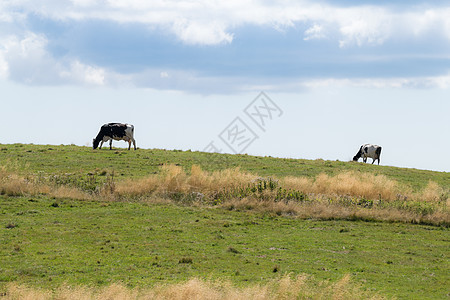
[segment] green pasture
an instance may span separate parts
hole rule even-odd
[[[365,289],[400,299],[444,299],[450,297],[450,228],[443,226],[430,226],[401,223],[302,219],[254,210],[238,211],[217,207],[159,204],[150,201],[133,199],[84,201],[54,198],[44,195],[12,197],[0,194],[0,294],[9,282],[22,283],[32,287],[53,288],[66,284],[74,286],[103,286],[120,281],[131,287],[150,287],[157,283],[180,282],[194,277],[229,280],[238,286],[263,284],[286,274],[309,274],[317,280],[337,280],[347,274]],[[365,172],[385,175],[416,190],[425,187],[431,179],[446,189],[450,186],[450,173],[390,167],[350,162],[274,158],[156,149],[140,149],[133,151],[114,149],[93,150],[88,147],[43,145],[0,145],[0,167],[34,180],[41,177],[47,182],[70,185],[70,180],[79,180],[75,185],[91,188],[112,176],[117,180],[142,177],[158,172],[161,164],[181,164],[188,172],[194,163],[209,171],[238,167],[263,177],[302,176],[313,177],[321,173],[333,175],[345,171]]]
[[[223,209],[184,207],[172,205],[120,202],[82,201],[0,196],[0,287],[9,282],[17,282],[39,287],[55,287],[62,284],[77,285],[105,285],[120,281],[131,287],[147,287],[159,282],[177,282],[194,277],[216,279],[227,279],[238,285],[258,284],[287,273],[294,275],[302,273],[312,275],[319,280],[327,279],[336,280],[348,273],[365,288],[390,297],[394,296],[403,299],[446,298],[449,292],[449,254],[450,236],[448,228],[393,223],[302,220],[262,213],[228,211]]]

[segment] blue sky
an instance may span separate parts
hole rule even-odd
[[[244,150],[248,154],[317,159],[350,160],[362,143],[375,143],[383,146],[382,163],[395,166],[450,171],[450,161],[444,154],[450,146],[450,4],[446,1],[404,1],[393,4],[389,1],[209,1],[41,0],[7,0],[0,3],[0,101],[3,112],[0,127],[5,128],[0,135],[0,143],[67,144],[89,145],[101,124],[112,121],[135,123],[138,147],[201,150],[213,140],[223,152],[234,152],[217,137],[238,116],[259,137]],[[243,111],[263,90],[282,111],[281,116],[268,120],[266,130],[259,129]],[[118,146],[125,146],[124,142],[114,142]]]

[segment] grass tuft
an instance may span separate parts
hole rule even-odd
[[[193,259],[190,257],[184,257],[180,259],[179,262],[181,264],[191,264],[193,263]]]

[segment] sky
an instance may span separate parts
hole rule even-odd
[[[350,0],[322,1],[240,1],[48,0],[1,0],[0,5],[0,125],[0,143],[71,144],[90,146],[101,125],[110,122],[133,123],[138,147],[231,153],[246,153],[250,155],[350,161],[364,142],[382,146],[381,164],[394,166],[450,172],[450,3],[446,1],[354,1]],[[125,141],[114,141],[113,146],[126,147]]]

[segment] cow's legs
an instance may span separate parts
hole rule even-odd
[[[110,141],[110,150],[112,150],[112,138]]]
[[[363,158],[363,162],[366,163],[367,162],[367,158],[365,158],[367,157]]]
[[[136,143],[134,138],[132,141],[134,146],[134,150],[136,150]]]
[[[131,140],[128,140],[128,144],[129,144],[128,150],[130,150],[131,146]]]
[[[100,143],[99,149],[101,149],[103,145],[103,139]]]

